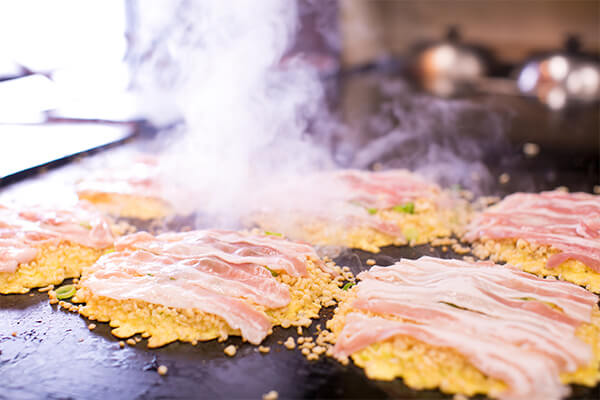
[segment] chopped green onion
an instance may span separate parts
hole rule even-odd
[[[264,266],[268,271],[269,269],[269,273],[270,271],[273,277],[277,277],[279,274],[279,273],[273,270],[266,266]]]
[[[343,290],[347,291],[348,290],[355,285],[355,283],[349,282],[348,282],[342,287],[342,291]]]
[[[55,291],[57,299],[62,300],[68,299],[72,298],[75,294],[76,293],[76,289],[74,285],[64,285],[59,288]]]
[[[112,249],[109,249],[104,252],[104,254],[108,254],[112,253],[116,251],[113,247]]]
[[[89,230],[93,229],[92,228],[91,224],[87,222],[79,222],[79,224],[80,226]]]
[[[417,239],[419,235],[419,233],[417,229],[413,227],[408,227],[403,230],[403,234],[408,241],[413,241]]]
[[[392,208],[393,211],[411,214],[414,214],[414,204],[413,202],[409,202],[402,205],[397,205]]]
[[[155,276],[151,273],[147,273],[147,275],[152,277]]]
[[[378,210],[375,208],[367,208],[367,212],[372,215],[376,214]]]
[[[283,237],[283,234],[274,232],[264,231],[265,235],[267,235]]]

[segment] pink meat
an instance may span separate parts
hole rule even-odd
[[[536,194],[518,193],[508,196],[501,202],[479,215],[470,225],[465,237],[469,242],[481,239],[522,239],[535,244],[549,246],[562,251],[548,259],[547,268],[553,268],[570,259],[581,261],[593,270],[600,273],[600,196],[582,193],[566,193],[555,191]]]

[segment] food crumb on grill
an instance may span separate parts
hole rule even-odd
[[[262,398],[264,400],[277,400],[278,398],[278,392],[274,390],[271,390],[271,391],[263,395]]]
[[[119,341],[119,346],[122,350],[125,346],[125,342],[123,341]]]
[[[268,346],[259,346],[258,349],[259,352],[262,353],[269,353],[270,351],[270,347]]]
[[[370,258],[366,260],[366,264],[370,266],[376,265],[374,264],[377,262],[373,259]]]
[[[294,338],[290,336],[290,338],[289,336],[285,342],[284,341],[284,346],[289,350],[295,349],[296,345],[294,341]]]
[[[54,285],[52,284],[47,286],[46,286],[38,289],[38,292],[47,292],[53,289],[54,289]]]
[[[298,335],[302,335],[303,331],[302,326],[298,326],[297,329],[297,333]]]
[[[554,189],[557,191],[564,192],[564,193],[568,193],[569,191],[568,187],[564,186],[560,186]]]
[[[136,341],[133,339],[131,338],[127,340],[126,343],[131,346],[135,346],[136,345]]]
[[[467,246],[463,246],[457,243],[451,246],[453,251],[458,254],[465,254],[469,253],[471,249]]]
[[[600,185],[595,185],[593,188],[593,193],[596,194],[600,194]]]
[[[164,365],[160,365],[157,369],[158,374],[162,376],[165,376],[167,374],[168,370],[168,368]]]
[[[526,156],[530,157],[534,157],[539,154],[540,150],[540,146],[537,144],[528,142],[523,145],[523,152]]]
[[[237,351],[236,347],[234,345],[230,345],[226,347],[225,346],[224,352],[227,356],[231,357],[235,356],[235,355]]]
[[[11,335],[14,337],[18,336],[17,335],[17,333],[15,330],[14,333],[13,331]]]
[[[88,325],[88,328],[90,331],[95,329],[96,328],[96,324],[92,323]]]
[[[510,180],[510,175],[507,173],[503,173],[499,176],[498,180],[500,184],[507,184]]]
[[[142,339],[140,337],[136,336],[132,339],[134,339],[136,343],[140,343]]]

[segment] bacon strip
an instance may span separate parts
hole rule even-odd
[[[418,176],[405,170],[393,170],[370,172],[372,171],[350,170],[341,170],[332,174],[333,179],[341,181],[348,186],[347,193],[348,201],[356,201],[368,207],[381,208],[388,208],[421,198],[426,198],[433,199],[441,192],[438,186],[424,180]]]
[[[592,354],[591,347],[575,336],[575,331],[580,324],[590,322],[592,310],[599,298],[584,289],[566,282],[539,278],[511,267],[497,266],[487,262],[470,262],[422,257],[415,261],[403,260],[389,267],[374,267],[358,276],[361,281],[354,289],[356,297],[352,304],[353,309],[395,318],[391,320],[354,313],[348,315],[334,351],[339,356],[347,356],[371,344],[399,335],[408,335],[431,345],[456,349],[485,374],[502,380],[510,386],[509,392],[502,395],[507,398],[558,398],[566,393],[558,378],[561,372],[574,371],[591,360]]]
[[[288,306],[291,300],[288,286],[277,281],[270,270],[280,270],[294,276],[309,276],[305,265],[308,259],[326,269],[312,248],[304,244],[291,242],[275,236],[253,235],[241,232],[218,230],[206,230],[178,233],[167,233],[155,236],[144,231],[119,238],[115,245],[117,252],[103,256],[88,270],[81,283],[96,294],[119,299],[136,299],[172,307],[197,309],[220,316],[228,322],[232,328],[240,330],[244,338],[255,344],[260,343],[268,333],[271,327],[270,321],[265,314],[253,306],[272,309]],[[166,287],[167,294],[162,294]]]
[[[251,286],[249,282],[225,280],[202,269],[203,265],[159,256],[137,250],[133,255],[114,253],[103,256],[92,268],[82,282],[82,286],[89,288],[94,294],[120,300],[137,299],[170,307],[196,309],[222,317],[233,329],[239,329],[244,337],[253,344],[259,344],[269,332],[271,324],[265,314],[257,310],[241,299],[231,296],[231,294],[246,295],[260,300],[260,294],[256,293],[256,288]],[[270,303],[274,298],[263,299],[263,303]]]
[[[285,306],[290,303],[290,296],[288,288],[276,280],[266,268],[251,264],[231,265],[213,257],[176,258],[166,255],[158,255],[142,250],[112,253],[100,258],[93,268],[96,277],[109,280],[114,277],[121,278],[125,276],[121,274],[122,270],[134,276],[146,276],[154,278],[143,282],[147,284],[157,284],[158,288],[163,281],[169,280],[180,286],[192,288],[199,287],[228,296],[246,298],[257,304],[272,308],[277,308]],[[138,286],[132,286],[132,290],[137,291]]]
[[[159,176],[159,162],[157,158],[148,155],[135,158],[133,163],[128,160],[128,162],[105,169],[87,176],[78,182],[76,188],[78,195],[89,195],[99,193],[106,193],[145,196],[160,197],[162,186]]]
[[[537,354],[521,347],[507,344],[500,345],[484,336],[465,336],[460,330],[450,331],[440,329],[434,326],[421,325],[352,313],[347,315],[345,326],[337,340],[334,354],[338,356],[350,354],[363,348],[365,343],[369,344],[386,340],[396,336],[408,336],[433,346],[456,348],[477,368],[488,375],[501,380],[509,385],[509,390],[497,396],[503,399],[530,399],[534,400],[559,399],[569,394],[569,389],[560,383],[558,377],[560,370],[556,364],[548,361],[544,354]],[[521,362],[525,358],[527,363]]]
[[[547,264],[547,268],[553,268],[570,259],[579,260],[593,270],[600,273],[600,196],[583,193],[566,193],[555,191],[537,194],[517,193],[509,196],[477,217],[470,225],[465,238],[470,241],[481,239],[522,239],[539,245],[552,246],[562,252],[549,258]]]
[[[176,257],[213,257],[231,264],[254,264],[268,267],[275,271],[284,271],[292,276],[309,276],[305,265],[308,258],[326,272],[332,271],[322,263],[312,247],[300,243],[292,242],[276,236],[268,236],[250,235],[239,232],[211,230],[180,233],[168,233],[159,235],[155,237],[145,232],[129,235],[118,240],[116,244],[117,249],[131,247],[148,251]]]
[[[113,243],[114,239],[107,221],[91,208],[84,203],[80,204],[68,210],[58,210],[38,208],[24,210],[0,205],[0,272],[15,272],[19,264],[31,262],[37,255],[37,247],[42,244],[51,243],[57,244],[62,241],[68,241],[89,247],[100,249],[110,247]]]
[[[385,209],[422,199],[429,199],[440,204],[447,199],[437,185],[426,181],[422,178],[405,170],[365,171],[349,169],[323,172],[295,178],[288,184],[283,186],[279,183],[275,186],[269,186],[259,192],[254,200],[257,215],[277,216],[276,228],[292,235],[302,227],[304,221],[322,221],[323,225],[351,229],[357,227],[373,229],[398,239],[405,239],[397,223],[384,221],[376,215],[369,213],[368,209]]]

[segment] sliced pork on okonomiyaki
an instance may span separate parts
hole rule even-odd
[[[583,193],[569,193],[554,191],[537,194],[519,193],[508,196],[499,203],[489,208],[472,221],[464,238],[475,243],[474,252],[481,258],[491,257],[493,261],[505,261],[523,270],[542,276],[553,276],[582,285],[595,292],[600,292],[600,196]]]
[[[542,279],[509,266],[500,266],[487,262],[471,262],[423,257],[417,260],[403,260],[389,267],[374,267],[358,275],[359,283],[351,289],[327,325],[337,337],[333,355],[343,360],[349,357],[373,379],[390,380],[401,377],[408,386],[418,389],[440,388],[443,392],[473,395],[478,393],[505,399],[559,399],[569,394],[568,383],[594,386],[600,379],[600,314],[597,296],[573,284],[553,279]]]
[[[55,209],[36,207],[0,206],[0,293],[26,293],[32,288],[61,283],[65,279],[79,276],[83,267],[93,264],[108,248],[112,247],[114,238],[108,221],[89,205],[82,203],[68,209]]]
[[[76,188],[79,199],[88,201],[104,212],[114,216],[129,218],[136,218],[144,220],[161,218],[172,214],[171,204],[163,198],[161,180],[159,176],[159,159],[149,156],[140,156],[130,163],[126,163],[108,168],[95,171],[78,182]]]
[[[274,236],[260,235],[230,231],[205,230],[180,233],[167,233],[155,236],[142,232],[122,237],[116,243],[116,251],[102,257],[82,275],[74,301],[86,303],[80,310],[81,314],[91,319],[110,322],[114,335],[123,338],[139,333],[149,337],[148,347],[157,347],[178,340],[194,343],[218,338],[224,340],[230,335],[239,335],[251,343],[258,344],[270,333],[273,326],[310,325],[310,318],[317,317],[321,306],[331,306],[339,295],[342,278],[337,278],[339,267],[323,263],[311,247]]]
[[[282,233],[289,237],[307,241],[314,244],[327,245],[339,245],[377,252],[386,245],[423,244],[435,238],[448,236],[465,224],[467,215],[465,202],[441,190],[438,186],[404,170],[392,170],[375,172],[352,170],[341,170],[316,174],[291,180],[286,184],[280,184],[261,193],[258,210],[249,220],[264,230]]]

